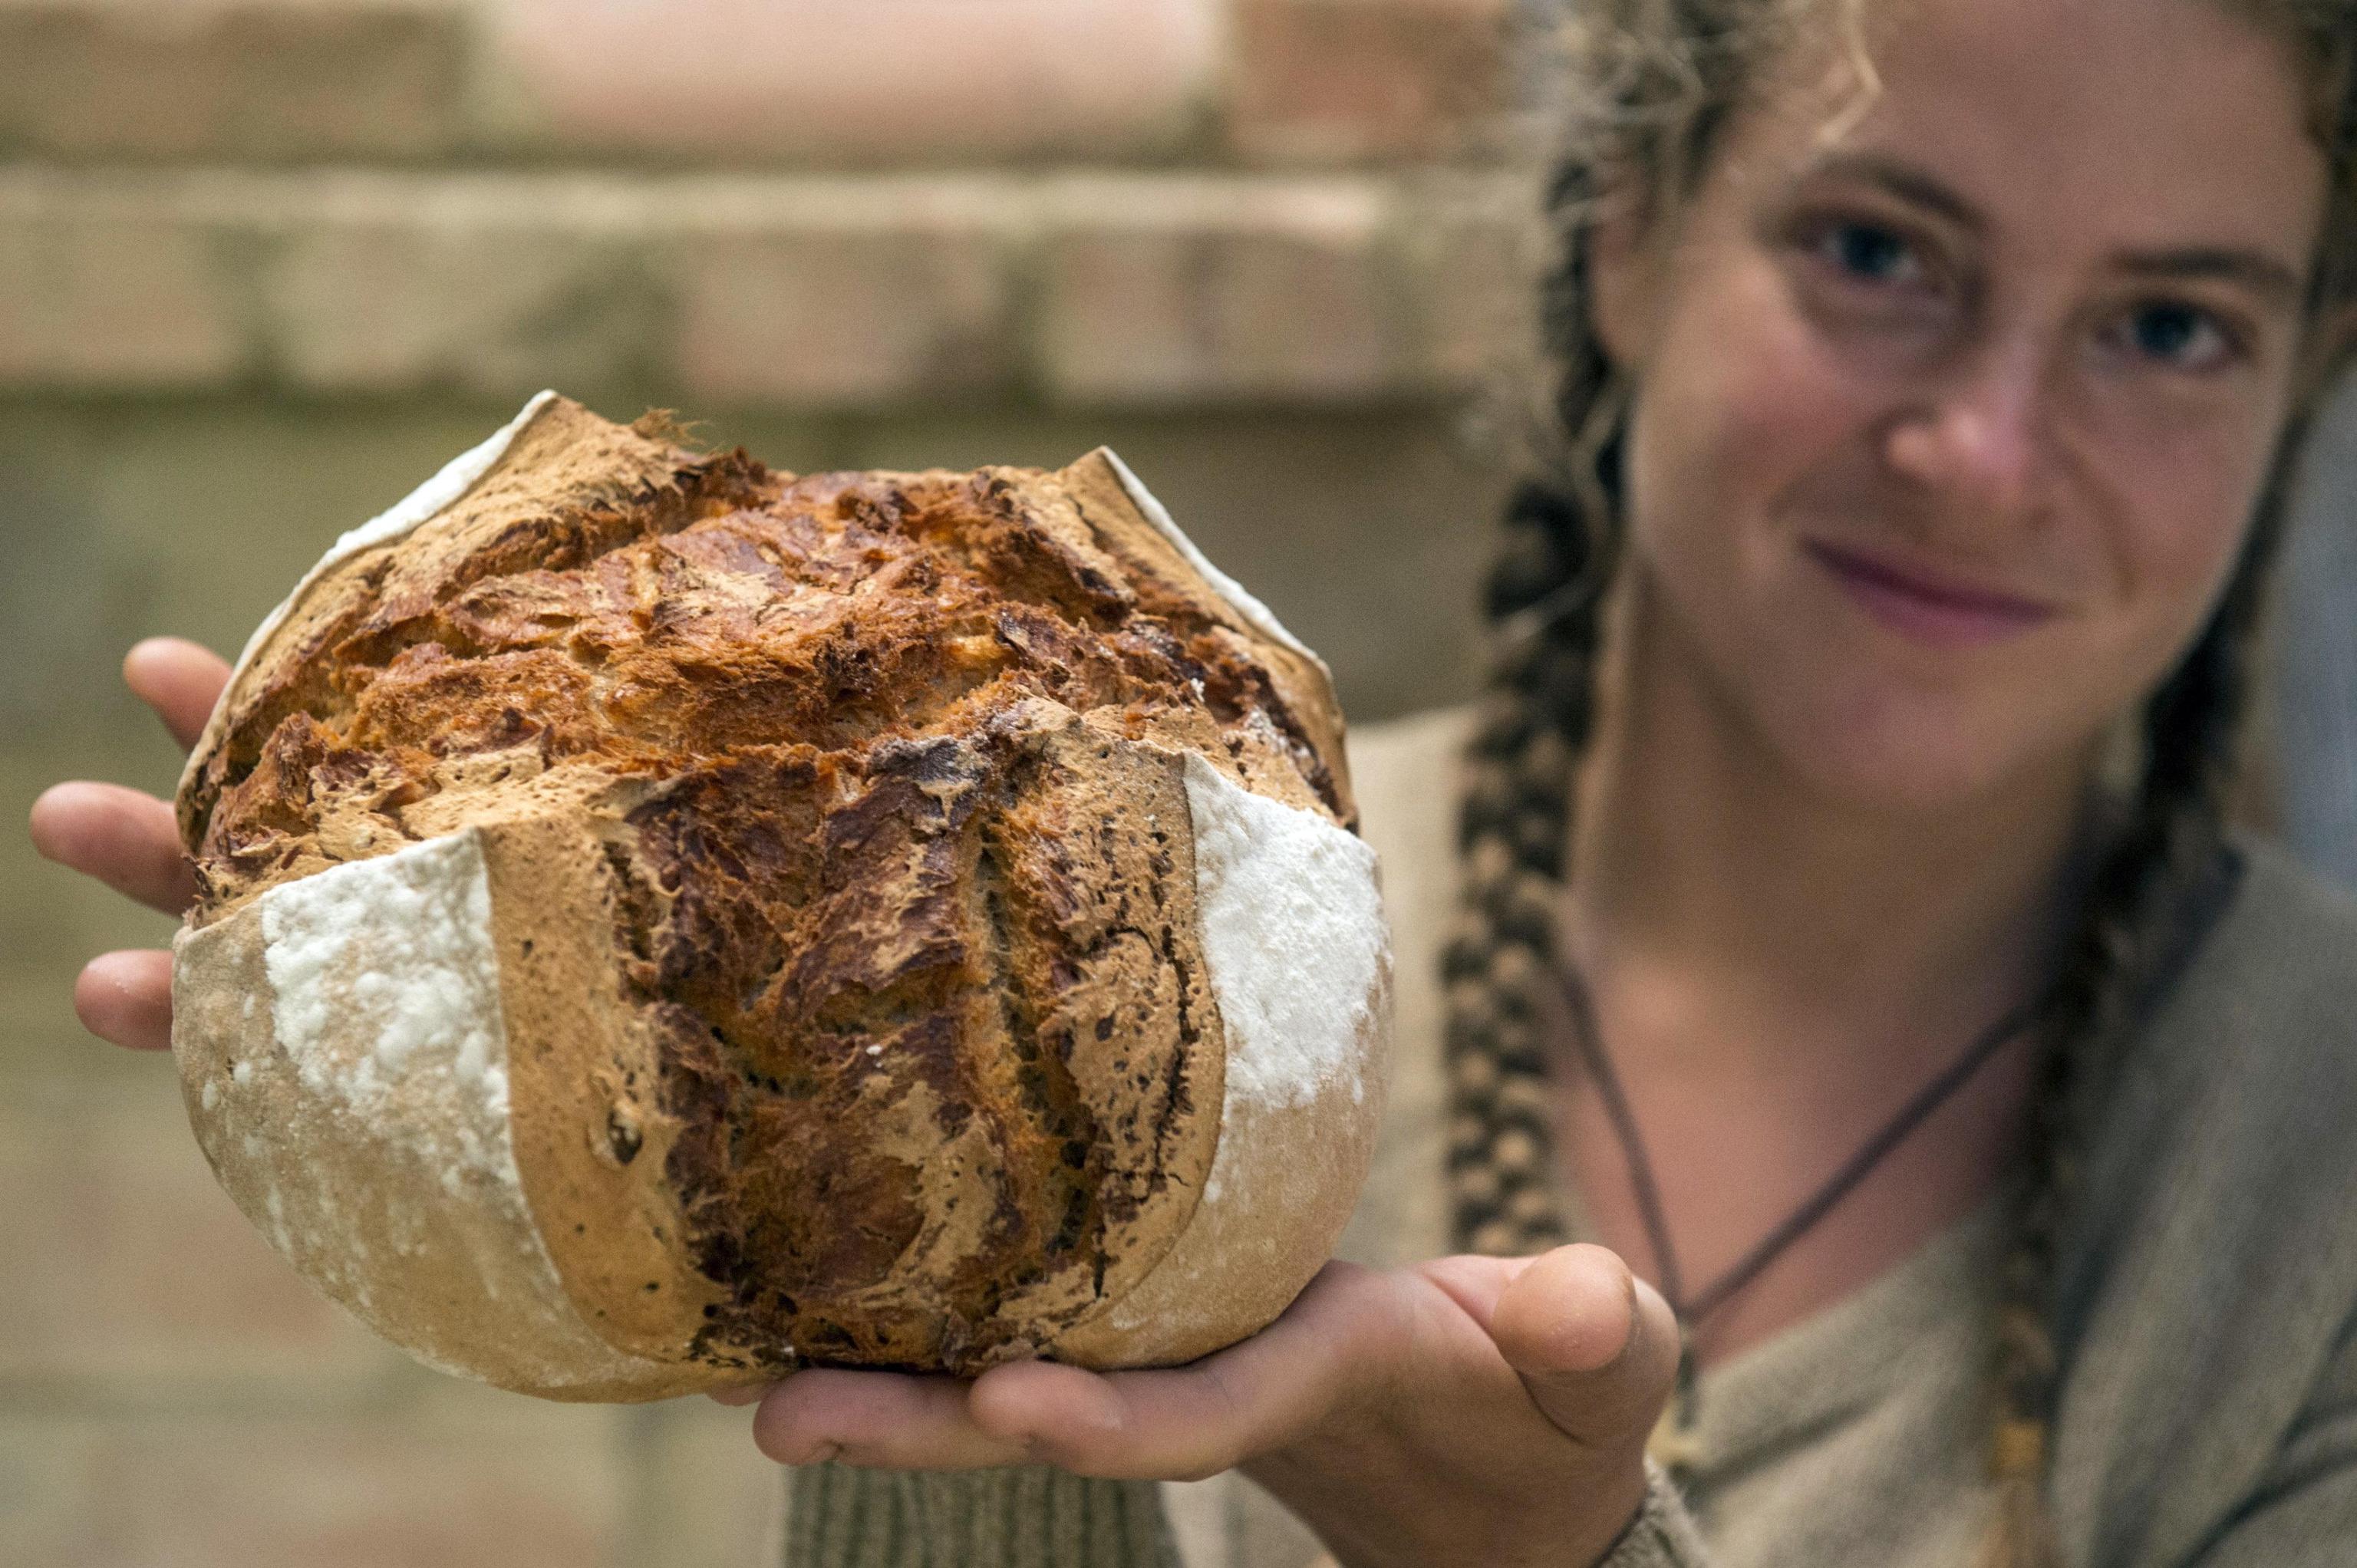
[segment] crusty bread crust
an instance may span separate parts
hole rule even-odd
[[[391,1337],[450,1368],[552,1398],[652,1399],[809,1361],[972,1370],[1026,1354],[1123,1366],[1198,1353],[1265,1323],[1321,1262],[1359,1187],[1379,1095],[1252,1122],[1225,1089],[1229,1039],[1204,952],[1184,758],[1340,832],[1352,823],[1339,712],[1317,659],[1209,585],[1103,453],[1063,471],[776,476],[743,455],[689,452],[658,426],[618,427],[559,398],[536,410],[454,505],[322,566],[249,651],[190,761],[178,807],[204,893],[178,948],[176,1040],[193,1122],[226,1187],[307,1275]],[[335,1208],[343,1193],[443,1180],[415,1122],[436,1089],[378,1083],[413,1059],[338,1001],[370,980],[365,942],[294,948],[319,995],[291,999],[266,934],[298,922],[309,880],[390,857],[452,877],[460,840],[479,858],[512,1202],[482,1190],[386,1251]],[[1226,1140],[1314,1133],[1319,1157],[1285,1161]],[[1202,1202],[1218,1157],[1268,1198]],[[260,1014],[328,1020],[294,1045],[254,1021]],[[1155,1301],[1148,1326],[1114,1327],[1125,1297]],[[330,1058],[363,1073],[372,1100],[318,1067]],[[302,1226],[274,1223],[307,1180]],[[1379,995],[1359,1028],[1380,1055]]]
[[[176,944],[174,1046],[198,1140],[230,1196],[296,1270],[373,1329],[437,1369],[558,1400],[608,1402],[669,1398],[727,1380],[719,1366],[633,1354],[629,1326],[597,1317],[599,1301],[628,1301],[580,1257],[625,1259],[644,1239],[628,1207],[613,1203],[600,1214],[595,1248],[551,1220],[565,1209],[527,1199],[554,1186],[548,1152],[512,1145],[482,1103],[407,1084],[389,1113],[367,1114],[349,1088],[370,1042],[351,1030],[302,1042],[280,1037],[262,904],[251,903],[203,929],[184,929]],[[529,907],[511,891],[519,858],[529,864],[537,846],[494,825],[470,833],[463,844],[474,865],[501,867],[491,878],[501,908]],[[348,928],[349,980],[384,956],[378,950],[397,933]],[[521,1029],[500,1029],[498,1058],[521,1066],[549,1039],[533,1037],[529,1004]],[[687,1273],[658,1262],[652,1273],[679,1290],[699,1284]],[[468,1142],[499,1144],[489,1162],[464,1158]],[[518,1181],[518,1162],[537,1179]],[[547,1130],[555,1115],[529,1119]],[[529,1100],[529,1078],[514,1092]]]

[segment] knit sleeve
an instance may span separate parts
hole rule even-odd
[[[1641,1509],[1611,1551],[1597,1564],[1595,1568],[1708,1568],[1709,1560],[1694,1520],[1676,1488],[1663,1471],[1649,1459],[1646,1463],[1648,1487]]]
[[[957,1473],[871,1470],[825,1465],[797,1468],[788,1481],[782,1568],[1180,1568],[1154,1483],[1089,1480],[1041,1466]]]
[[[798,1468],[790,1478],[781,1568],[1182,1568],[1154,1483],[1085,1480],[1045,1466],[956,1473],[900,1472],[819,1466]],[[1673,1484],[1649,1463],[1647,1493],[1640,1513],[1598,1568],[1709,1568],[1698,1533]]]

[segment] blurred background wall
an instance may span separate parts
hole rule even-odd
[[[662,404],[785,468],[1061,462],[1112,442],[1218,559],[1329,656],[1360,723],[1458,699],[1472,689],[1471,596],[1514,446],[1513,365],[1525,345],[1534,183],[1506,154],[1534,81],[1510,49],[1528,0],[0,0],[0,1563],[83,1568],[744,1568],[765,1552],[779,1474],[749,1446],[748,1415],[695,1401],[622,1410],[549,1406],[427,1373],[350,1325],[282,1265],[219,1190],[188,1133],[170,1065],[90,1041],[69,1006],[73,972],[102,948],[163,943],[172,926],[34,858],[19,824],[38,790],[61,777],[107,777],[168,793],[178,756],[115,676],[129,641],[169,630],[231,651],[321,550],[553,384],[621,419]],[[2357,622],[2342,611],[2357,566],[2357,407],[2329,426],[2307,510],[2309,624],[2341,628],[2305,724],[2330,731],[2357,701]],[[1239,1522],[1184,1520],[1198,1544]]]
[[[178,757],[115,672],[130,640],[169,630],[231,652],[336,533],[377,512],[548,384],[620,419],[662,404],[783,467],[1060,463],[1111,441],[1218,559],[1329,656],[1361,721],[1458,698],[1470,689],[1469,601],[1502,476],[1479,391],[1524,341],[1519,234],[1529,187],[1498,158],[1497,115],[1513,101],[1503,0],[0,0],[0,1563],[193,1568],[721,1568],[759,1559],[779,1476],[749,1445],[749,1416],[696,1400],[624,1411],[550,1406],[428,1373],[350,1325],[279,1262],[218,1188],[188,1132],[170,1064],[92,1042],[70,1014],[70,977],[91,953],[167,940],[171,925],[34,858],[20,826],[38,789],[62,777],[107,777],[167,794]]]

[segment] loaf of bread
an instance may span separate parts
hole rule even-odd
[[[694,451],[658,419],[624,427],[549,393],[389,513],[342,539],[253,637],[181,779],[177,811],[202,893],[176,941],[174,1047],[195,1133],[227,1192],[295,1269],[384,1337],[442,1369],[556,1400],[651,1401],[815,1363],[973,1372],[1022,1356],[1116,1368],[1184,1362],[1263,1327],[1325,1262],[1363,1180],[1382,1099],[1390,960],[1371,854],[1358,838],[1330,678],[1318,660],[1200,554],[1115,456],[1101,449],[1064,470],[780,475],[743,454]]]

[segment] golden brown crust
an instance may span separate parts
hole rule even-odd
[[[608,1344],[630,1356],[678,1364],[704,1320],[704,1308],[726,1301],[727,1292],[697,1273],[688,1251],[678,1197],[662,1176],[680,1126],[658,1108],[662,1069],[652,1042],[628,1008],[612,932],[618,895],[595,825],[610,818],[594,795],[578,810],[488,821],[483,837],[490,886],[491,927],[507,1037],[510,1125],[521,1185],[542,1240],[580,1316]]]
[[[360,551],[319,575],[233,682],[192,762],[178,806],[203,889],[196,931],[245,912],[269,887],[486,823],[522,1185],[573,1305],[617,1352],[726,1369],[795,1359],[971,1370],[1072,1337],[1158,1264],[1190,1223],[1221,1137],[1222,1040],[1200,946],[1187,802],[1173,759],[1196,751],[1253,791],[1349,823],[1339,717],[1322,669],[1218,598],[1094,456],[1065,471],[776,476],[741,454],[699,455],[557,401],[463,499],[397,542]]]
[[[678,525],[698,497],[745,489],[752,465],[739,456],[690,454],[638,428],[617,425],[560,398],[519,433],[502,460],[457,504],[401,542],[360,552],[307,584],[224,694],[191,756],[178,800],[183,840],[192,848],[213,842],[207,820],[223,793],[264,763],[264,748],[303,713],[334,731],[350,710],[355,672],[347,669],[370,637],[387,656],[406,629],[464,579],[535,564],[554,567],[588,560],[618,540]],[[236,841],[244,877],[273,878],[270,860],[249,834]],[[269,818],[271,790],[254,789],[256,817]],[[281,739],[281,756],[293,749],[302,729]]]
[[[1100,448],[1057,474],[1041,477],[1040,492],[1072,508],[1085,522],[1095,543],[1119,560],[1149,607],[1163,612],[1201,618],[1221,627],[1223,638],[1265,672],[1257,704],[1286,734],[1291,761],[1311,788],[1315,801],[1343,825],[1356,831],[1358,819],[1345,768],[1343,719],[1325,665],[1285,642],[1270,638],[1204,583],[1171,541],[1138,511],[1106,450]],[[1292,804],[1308,804],[1285,778],[1248,777],[1250,787]]]

